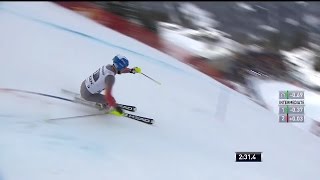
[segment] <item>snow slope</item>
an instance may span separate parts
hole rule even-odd
[[[70,179],[157,180],[169,179],[202,180],[222,179],[282,180],[319,179],[320,173],[318,167],[320,160],[318,153],[320,146],[320,139],[289,124],[279,124],[276,116],[241,95],[171,57],[141,43],[104,27],[81,16],[48,2],[1,2],[0,7],[0,52],[0,88],[13,88],[39,92],[68,97],[60,91],[61,87],[78,92],[81,81],[103,64],[110,63],[113,56],[119,53],[123,54],[130,59],[130,66],[139,66],[147,74],[160,81],[162,85],[158,85],[143,76],[130,74],[117,76],[114,94],[120,103],[136,105],[138,109],[137,114],[155,118],[155,125],[151,126],[128,119],[109,116],[101,116],[55,121],[45,121],[49,118],[97,113],[94,109],[50,98],[20,93],[0,92],[0,180],[37,180]],[[235,163],[235,151],[263,151],[263,163]]]

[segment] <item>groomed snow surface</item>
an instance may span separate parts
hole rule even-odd
[[[154,118],[156,123],[152,126],[129,119],[105,115],[101,116],[52,121],[46,121],[50,118],[90,114],[98,112],[91,108],[56,99],[29,94],[0,91],[0,180],[68,180],[72,179],[83,180],[152,180],[236,180],[318,180],[320,176],[320,159],[319,155],[320,141],[317,137],[290,124],[279,123],[277,114],[269,112],[243,96],[169,56],[128,37],[104,27],[75,13],[48,2],[1,2],[0,7],[0,51],[0,88],[11,88],[44,93],[71,98],[59,90],[63,88],[78,92],[81,81],[103,65],[111,62],[112,57],[117,54],[123,54],[129,59],[131,67],[140,66],[144,73],[161,82],[161,86],[138,74],[117,75],[114,94],[118,102],[138,106],[138,115]],[[263,151],[262,163],[235,163],[235,155],[236,151]]]

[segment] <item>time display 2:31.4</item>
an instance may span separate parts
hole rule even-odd
[[[262,160],[261,156],[262,152],[236,152],[236,162],[261,162]]]

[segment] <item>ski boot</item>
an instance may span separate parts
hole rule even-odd
[[[115,107],[111,108],[110,107],[109,113],[112,114],[116,116],[124,116],[124,113],[122,109],[118,106]]]

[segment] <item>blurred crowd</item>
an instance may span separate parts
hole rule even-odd
[[[316,9],[320,3],[315,3],[311,5],[307,3],[284,2],[279,4],[264,2],[241,3],[235,2],[205,2],[201,3],[195,2],[174,2],[170,3],[158,2],[96,1],[95,4],[101,7],[105,10],[116,14],[123,17],[136,24],[143,26],[151,31],[158,33],[160,37],[165,29],[190,39],[189,49],[196,49],[195,44],[199,42],[204,44],[195,51],[194,56],[200,57],[201,61],[206,61],[208,66],[221,74],[224,79],[237,83],[247,88],[249,92],[253,92],[252,83],[248,77],[253,76],[263,79],[270,79],[298,84],[302,86],[316,91],[320,91],[320,81],[317,82],[316,78],[320,78],[318,73],[320,69],[319,47],[320,37],[318,29],[313,26],[312,22],[317,23],[316,18],[313,22],[311,19],[318,16]],[[294,57],[295,54],[300,54],[305,52],[312,53],[312,56],[304,55]],[[226,13],[220,9],[233,9],[233,14]],[[180,38],[173,39],[170,35],[171,41],[179,45]],[[165,22],[171,26],[159,26],[160,22]],[[180,43],[182,47],[185,47],[185,41]],[[307,82],[306,79],[313,79]],[[313,16],[309,15],[314,12]],[[296,51],[302,49],[304,51]]]

